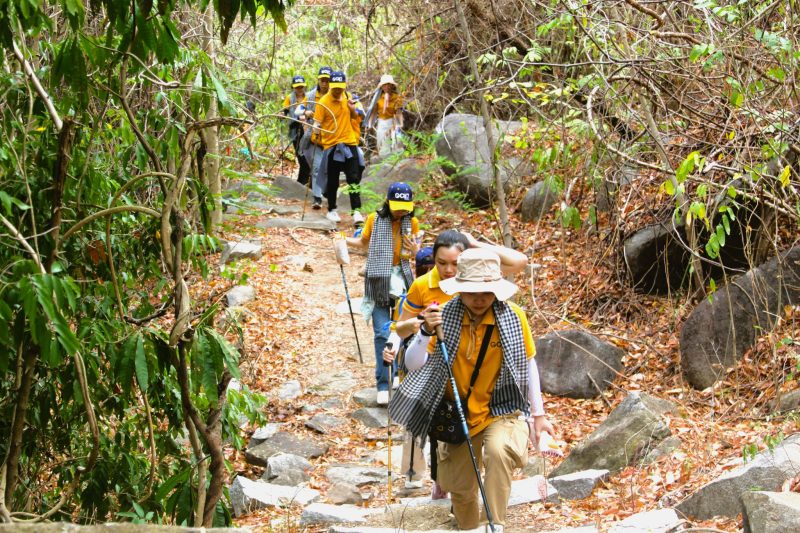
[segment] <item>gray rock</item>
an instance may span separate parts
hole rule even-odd
[[[312,467],[311,463],[306,459],[297,455],[281,453],[268,458],[266,471],[262,477],[263,480],[278,485],[297,486],[309,480],[310,476],[308,472]]]
[[[255,226],[261,229],[278,228],[299,228],[324,231],[331,231],[336,229],[336,224],[326,218],[314,218],[306,216],[304,220],[300,220],[300,218],[269,218],[258,222]]]
[[[321,404],[322,409],[342,409],[343,405],[342,401],[337,397],[331,397],[324,400]]]
[[[718,516],[736,517],[742,511],[741,494],[753,490],[776,491],[785,480],[796,475],[800,469],[800,434],[794,434],[775,447],[773,451],[766,450],[758,454],[754,459],[739,467],[726,473],[700,488],[677,506],[677,510],[687,516],[703,520]]]
[[[322,396],[333,396],[352,391],[358,386],[358,382],[349,371],[342,371],[331,375],[321,373],[311,390]]]
[[[365,407],[354,411],[351,416],[365,425],[370,428],[383,428],[388,427],[388,414],[386,409],[382,408]]]
[[[235,287],[234,287],[226,293],[226,301],[229,308],[239,307],[246,303],[255,299],[255,291],[253,287],[249,285],[240,285]]]
[[[685,240],[684,228],[680,225],[674,228],[670,220],[659,224],[655,224],[641,228],[625,239],[623,245],[624,259],[632,284],[637,291],[652,294],[663,294],[681,287],[690,258],[682,244]]]
[[[328,500],[335,505],[350,504],[356,505],[362,503],[363,499],[361,494],[357,487],[351,484],[341,482],[333,484],[326,494]]]
[[[294,399],[302,395],[302,386],[298,380],[290,380],[283,383],[278,390],[276,394],[279,400],[286,401]]]
[[[549,473],[553,471],[553,461],[551,458],[540,455],[542,454],[538,454],[533,457],[530,457],[527,464],[522,469],[522,473],[525,477],[542,476],[549,477]]]
[[[269,187],[254,179],[241,179],[237,180],[233,180],[226,185],[225,192],[229,195],[233,195],[237,196],[252,191],[256,191],[269,192]]]
[[[354,393],[352,398],[354,402],[358,405],[365,407],[378,407],[377,400],[377,390],[374,387],[370,388],[362,389]]]
[[[260,242],[255,242],[243,240],[241,241],[227,241],[223,246],[221,254],[221,264],[227,264],[244,259],[258,260],[262,255],[262,246]]]
[[[322,456],[328,449],[328,445],[317,443],[308,438],[300,439],[286,432],[280,431],[273,436],[254,447],[249,447],[245,452],[245,457],[248,463],[253,465],[266,467],[269,458],[279,453],[285,453],[298,455],[307,459]]]
[[[300,526],[310,526],[322,524],[341,523],[361,523],[366,522],[366,517],[376,511],[353,505],[334,505],[318,503],[314,503],[306,507],[303,511],[300,520]]]
[[[608,388],[622,368],[622,358],[625,352],[614,345],[604,342],[592,335],[579,330],[553,332],[536,340],[536,359],[543,391],[550,394],[574,398],[594,398],[601,394],[601,390]]]
[[[736,364],[747,350],[754,345],[759,336],[772,330],[781,316],[784,305],[797,305],[800,301],[800,246],[796,246],[787,252],[732,280],[714,293],[712,301],[704,299],[685,321],[680,334],[681,364],[684,376],[691,385],[698,389],[705,389],[725,375],[727,369]]]
[[[746,491],[741,496],[743,507],[744,533],[778,533],[800,531],[800,494],[793,492],[784,492]]]
[[[571,528],[565,528],[557,530],[551,530],[541,533],[599,533],[599,530],[594,526],[590,525],[586,526]]]
[[[774,407],[775,411],[782,414],[797,410],[800,406],[800,389],[798,389],[781,395],[776,401]]]
[[[679,437],[675,436],[671,436],[666,438],[648,452],[641,462],[642,465],[648,465],[660,458],[671,454],[672,452],[680,447],[682,443]]]
[[[274,176],[270,177],[275,194],[279,198],[290,200],[302,200],[306,197],[307,187],[299,183],[293,178],[285,176]],[[309,193],[309,201],[310,199],[310,191]]]
[[[574,500],[583,499],[589,497],[599,482],[607,479],[609,474],[609,470],[587,470],[548,479],[558,493],[561,499]]]
[[[674,509],[661,509],[639,513],[631,516],[610,526],[609,533],[668,533],[674,530],[674,528],[682,523]]]
[[[255,430],[249,441],[249,447],[252,448],[260,444],[266,440],[274,436],[280,429],[284,425],[281,423],[267,423],[266,425]]]
[[[285,506],[293,503],[305,505],[317,500],[320,496],[319,492],[313,489],[290,487],[272,484],[261,481],[252,481],[242,476],[237,476],[229,489],[230,497],[235,517],[265,507]]]
[[[672,402],[659,399],[644,393],[632,392],[612,411],[606,420],[588,437],[574,448],[562,463],[553,471],[553,476],[559,476],[583,470],[598,469],[606,469],[613,473],[617,472],[626,466],[640,461],[649,450],[671,434],[669,427],[662,415],[674,409]]]
[[[343,419],[330,415],[320,413],[315,415],[305,423],[306,426],[320,433],[325,434],[342,427],[346,423]]]
[[[509,507],[528,503],[544,501],[553,502],[558,502],[558,492],[548,480],[542,476],[534,476],[534,477],[517,480],[513,480],[508,505]]]
[[[387,473],[386,469],[357,465],[332,465],[326,471],[326,476],[331,483],[344,483],[356,486],[361,486],[376,483],[385,482],[387,479]]]
[[[296,267],[304,267],[311,262],[308,257],[303,255],[292,255],[285,257],[283,262]]]
[[[540,220],[546,216],[550,211],[553,205],[558,202],[558,192],[554,185],[549,182],[549,180],[545,180],[536,183],[529,189],[524,198],[520,207],[520,215],[523,221],[530,222],[535,222]]]
[[[455,164],[455,168],[446,165],[443,169],[447,174],[455,176],[454,181],[456,185],[475,206],[482,207],[489,205],[495,194],[493,190],[493,173],[491,167],[491,157],[482,118],[467,114],[449,114],[436,126],[436,131],[445,134],[435,142],[437,154],[448,159]],[[510,158],[503,161],[498,170],[501,183],[507,188],[511,178],[529,173],[529,167],[520,163],[518,159]],[[494,137],[500,144],[504,135],[519,130],[523,124],[517,121],[499,121],[494,121],[495,126]]]
[[[283,205],[268,203],[261,201],[250,201],[248,194],[248,201],[243,203],[229,204],[226,210],[226,214],[250,214],[273,213],[280,215],[296,214],[302,212],[302,207],[295,205]]]

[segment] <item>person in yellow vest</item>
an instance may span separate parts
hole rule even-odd
[[[330,76],[329,92],[319,99],[315,112],[312,126],[320,132],[323,154],[319,172],[325,174],[327,183],[325,194],[328,205],[327,219],[337,223],[342,220],[337,211],[337,198],[340,172],[344,172],[348,185],[359,185],[359,166],[365,165],[358,149],[359,135],[353,125],[354,121],[359,125],[363,117],[357,111],[356,104],[346,91],[346,75],[340,71],[334,71]],[[355,224],[363,223],[364,219],[360,212],[361,204],[360,192],[355,187],[349,194],[353,220]]]
[[[527,464],[529,440],[536,446],[544,433],[555,434],[554,427],[545,415],[538,370],[535,361],[535,346],[525,312],[508,300],[517,290],[517,286],[503,278],[500,256],[490,250],[470,247],[458,256],[456,276],[439,282],[441,290],[454,297],[443,307],[426,312],[424,322],[406,350],[405,363],[410,373],[393,397],[389,410],[391,416],[415,435],[427,433],[433,413],[443,397],[452,401],[456,392],[461,397],[471,440],[479,468],[483,465],[486,500],[494,524],[504,525],[514,470]],[[474,529],[489,518],[489,513],[480,511],[477,476],[481,473],[473,468],[468,442],[455,444],[438,442],[438,482],[444,490],[450,492],[454,515],[460,529]],[[438,342],[433,336],[440,325],[445,340]],[[448,376],[448,363],[454,376],[455,390]]]
[[[440,282],[455,277],[457,270],[457,260],[464,250],[479,248],[494,252],[500,259],[500,268],[504,275],[512,275],[523,270],[529,261],[526,255],[513,249],[481,242],[468,233],[455,230],[445,230],[437,236],[433,248],[433,258],[435,267],[428,273],[415,279],[404,300],[400,315],[395,324],[395,332],[402,339],[407,339],[418,332],[423,321],[420,317],[430,310],[434,310],[448,302],[453,296],[440,289]],[[442,490],[437,481],[438,473],[435,441],[431,438],[431,478],[434,482],[432,499],[441,499],[447,496],[446,491]],[[394,350],[384,350],[383,355],[385,361],[393,361],[397,351],[396,347]]]
[[[289,121],[289,138],[293,145],[297,162],[299,166],[298,178],[298,182],[304,185],[307,184],[311,175],[311,169],[301,149],[301,142],[304,134],[305,108],[307,100],[305,92],[306,84],[304,77],[300,75],[295,75],[292,79],[292,87],[293,91],[284,98],[283,105],[283,113],[292,120]]]
[[[378,155],[384,156],[390,153],[398,146],[397,139],[403,127],[403,98],[398,92],[396,83],[391,75],[386,74],[381,77],[379,84],[379,92],[371,117],[371,125],[376,126],[376,138]]]
[[[319,170],[322,159],[322,149],[319,131],[314,132],[312,128],[308,128],[302,144],[302,150],[311,169],[312,188],[313,198],[312,208],[317,210],[322,208],[322,197],[326,188],[326,176],[320,175]],[[314,117],[317,101],[323,97],[329,90],[329,83],[332,70],[329,66],[323,66],[318,70],[317,86],[307,93],[306,117],[310,122]]]

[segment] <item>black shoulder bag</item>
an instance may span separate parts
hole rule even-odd
[[[454,401],[443,398],[434,412],[429,431],[429,439],[452,444],[460,444],[467,439]],[[465,419],[468,420],[468,401],[483,361],[494,329],[494,325],[488,325],[486,329],[476,364],[470,379],[470,385],[465,399],[461,401]],[[455,389],[454,394],[459,393]]]

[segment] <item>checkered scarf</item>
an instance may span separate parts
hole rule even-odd
[[[528,416],[530,412],[527,387],[528,381],[527,357],[520,319],[508,304],[496,300],[492,306],[500,336],[503,358],[501,369],[490,402],[490,414],[495,417],[520,412]],[[389,414],[394,421],[402,425],[415,437],[426,438],[433,413],[441,401],[449,378],[440,343],[423,367],[408,374],[392,397],[389,407]],[[445,305],[442,312],[444,339],[451,366],[459,346],[465,308],[458,295]]]
[[[391,216],[383,217],[376,215],[369,246],[365,282],[365,297],[374,302],[378,306],[385,306],[390,305],[390,281],[394,252],[394,239]],[[400,263],[407,289],[412,284],[413,277],[409,261],[405,259],[401,259]],[[401,234],[410,234],[411,228],[411,215],[406,215],[401,220]]]

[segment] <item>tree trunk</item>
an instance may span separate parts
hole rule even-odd
[[[32,344],[22,347],[24,351],[18,374],[17,391],[17,398],[9,438],[8,449],[5,461],[5,505],[13,511],[13,494],[18,481],[19,460],[22,446],[22,440],[29,403],[36,363],[39,355],[38,347]]]
[[[494,127],[487,103],[484,97],[485,90],[482,78],[478,69],[474,53],[470,29],[466,20],[463,7],[460,1],[456,0],[455,5],[460,25],[466,39],[467,55],[475,83],[478,88],[477,95],[480,102],[480,108],[490,153],[493,179],[496,191],[503,242],[506,247],[512,248],[512,239],[503,185],[499,176],[497,146],[494,131]]]
[[[213,207],[211,215],[212,232],[215,233],[222,221],[221,186],[219,169],[220,165],[218,127],[203,128],[201,133],[206,152],[203,162],[203,171],[204,183],[213,200]],[[215,52],[213,26],[213,4],[209,4],[203,16],[202,33],[202,47],[214,64]],[[209,107],[206,112],[206,119],[213,119],[218,117],[217,99],[211,97]]]

